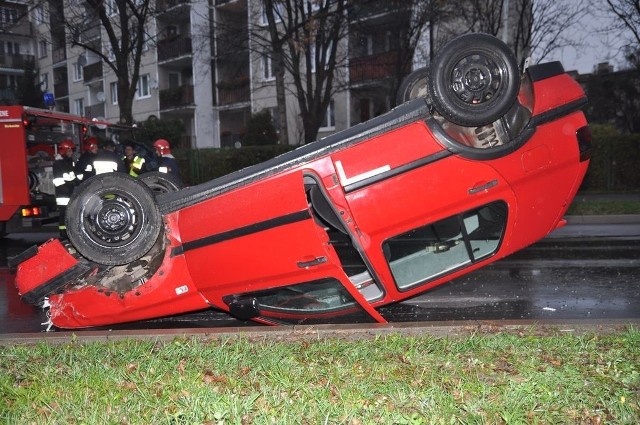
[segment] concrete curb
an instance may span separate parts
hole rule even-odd
[[[585,215],[565,216],[564,219],[566,219],[568,224],[640,224],[640,215],[630,214],[626,215]]]
[[[258,339],[268,341],[291,341],[333,339],[360,340],[392,335],[446,337],[466,337],[473,335],[504,333],[511,333],[524,336],[573,335],[596,334],[602,335],[619,334],[631,328],[640,328],[640,319],[629,319],[603,320],[495,320],[424,322],[410,322],[379,324],[312,325],[209,328],[199,328],[144,330],[91,331],[8,334],[0,335],[0,346],[27,345],[45,342],[51,344],[102,342],[125,340],[158,341],[171,341],[175,339],[193,338],[202,340],[231,339]]]

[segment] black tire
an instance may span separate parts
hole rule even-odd
[[[429,68],[424,67],[414,71],[405,77],[398,90],[396,98],[396,105],[398,105],[417,98],[426,98],[429,103],[429,95],[427,87],[427,83],[430,77],[430,73]]]
[[[153,193],[145,184],[134,178],[122,173],[108,173],[91,177],[76,188],[67,207],[66,222],[68,237],[78,252],[91,261],[108,266],[126,264],[134,261],[145,255],[153,246],[163,229],[162,218]]]
[[[139,179],[147,185],[156,195],[166,193],[178,191],[183,188],[183,184],[173,175],[156,171],[140,174]]]
[[[495,37],[485,34],[467,34],[453,40],[443,47],[433,60],[431,66],[431,77],[428,83],[428,89],[436,111],[449,121],[462,126],[475,127],[486,125],[497,120],[509,110],[517,98],[520,86],[520,75],[516,58],[507,45]]]

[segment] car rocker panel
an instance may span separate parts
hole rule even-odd
[[[518,82],[513,74],[482,76],[484,67],[464,59],[475,52],[467,47],[462,53],[443,53],[429,72],[415,73],[415,78],[427,78],[427,96],[408,101],[384,115],[271,160],[199,185],[153,197],[127,180],[137,197],[152,197],[140,204],[158,211],[157,233],[141,231],[142,220],[155,220],[152,212],[123,223],[128,241],[110,238],[92,228],[91,210],[78,208],[77,244],[49,241],[18,265],[17,289],[27,301],[46,304],[52,325],[63,328],[99,326],[179,314],[209,308],[225,311],[240,319],[266,324],[346,322],[386,322],[378,307],[407,299],[508,255],[535,242],[565,223],[562,218],[585,176],[591,147],[586,120],[580,109],[587,100],[580,86],[556,62],[529,67]],[[66,265],[75,272],[69,273],[54,267],[50,273],[34,273],[50,260],[52,249],[68,251]],[[464,69],[470,80],[448,85],[439,81],[452,69]],[[505,53],[501,46],[489,61],[509,73],[513,66],[498,66]],[[512,102],[491,102],[509,92],[514,96]],[[481,46],[500,42],[484,36],[477,39]],[[118,205],[133,205],[124,192]],[[80,191],[78,203],[93,196]],[[99,202],[112,203],[112,197],[102,195]],[[460,119],[448,115],[459,109]],[[97,249],[85,250],[94,240]],[[405,84],[413,92],[417,84]],[[476,37],[463,43],[473,45]]]

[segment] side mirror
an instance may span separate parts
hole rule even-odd
[[[255,298],[239,299],[234,296],[227,300],[227,297],[223,298],[224,301],[229,307],[230,314],[237,318],[241,320],[248,320],[260,316],[259,304]]]

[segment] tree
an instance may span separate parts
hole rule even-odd
[[[83,48],[99,57],[117,76],[117,89],[121,123],[133,124],[132,106],[138,87],[140,66],[146,43],[152,43],[154,38],[148,34],[147,28],[154,13],[155,2],[150,0],[89,0],[82,2],[65,1],[64,7],[50,9],[51,13],[58,13],[57,22],[63,22],[69,44]],[[95,42],[103,38],[92,37],[100,31],[106,32],[106,40]]]
[[[24,73],[18,83],[16,91],[16,97],[19,105],[38,107],[40,108],[44,106],[44,102],[43,93],[39,79],[39,72],[34,60],[29,60],[25,62],[24,69]]]
[[[640,1],[636,0],[606,0],[606,5],[602,4],[614,17],[614,25],[608,28],[627,42],[623,49],[628,62],[637,69],[640,69]]]
[[[243,140],[243,144],[246,146],[271,145],[276,143],[278,139],[277,133],[272,121],[272,117],[268,110],[264,110],[258,113],[253,114],[247,123],[246,129],[246,133]]]
[[[385,62],[378,64],[392,70],[393,75],[389,87],[389,93],[395,95],[404,79],[411,71],[414,62],[428,63],[432,59],[436,49],[436,41],[433,31],[430,31],[429,52],[421,52],[419,46],[427,29],[434,29],[437,24],[447,21],[453,16],[452,12],[455,8],[451,4],[441,0],[362,0],[350,11],[354,17],[350,23],[350,31],[373,36],[386,34],[391,45],[387,46],[393,54],[384,56]],[[389,14],[394,17],[383,24],[371,23],[366,19],[360,19],[358,8]],[[419,52],[428,57],[417,61],[415,57]],[[396,96],[391,96],[391,106],[395,105]]]
[[[515,7],[515,40],[514,47],[517,58],[526,57],[528,52],[522,52],[521,49],[529,50],[532,57],[536,63],[542,62],[554,52],[567,47],[579,47],[581,43],[575,36],[575,31],[581,23],[588,10],[582,3],[571,0],[517,0]]]
[[[346,57],[339,44],[348,31],[346,8],[348,0],[262,0],[261,5],[268,25],[266,34],[262,31],[257,31],[253,36],[256,43],[263,49],[262,54],[270,57],[274,70],[281,129],[281,133],[286,133],[285,73],[292,78],[296,99],[304,129],[304,142],[309,143],[315,140],[332,97],[343,86],[337,82],[337,74]]]

